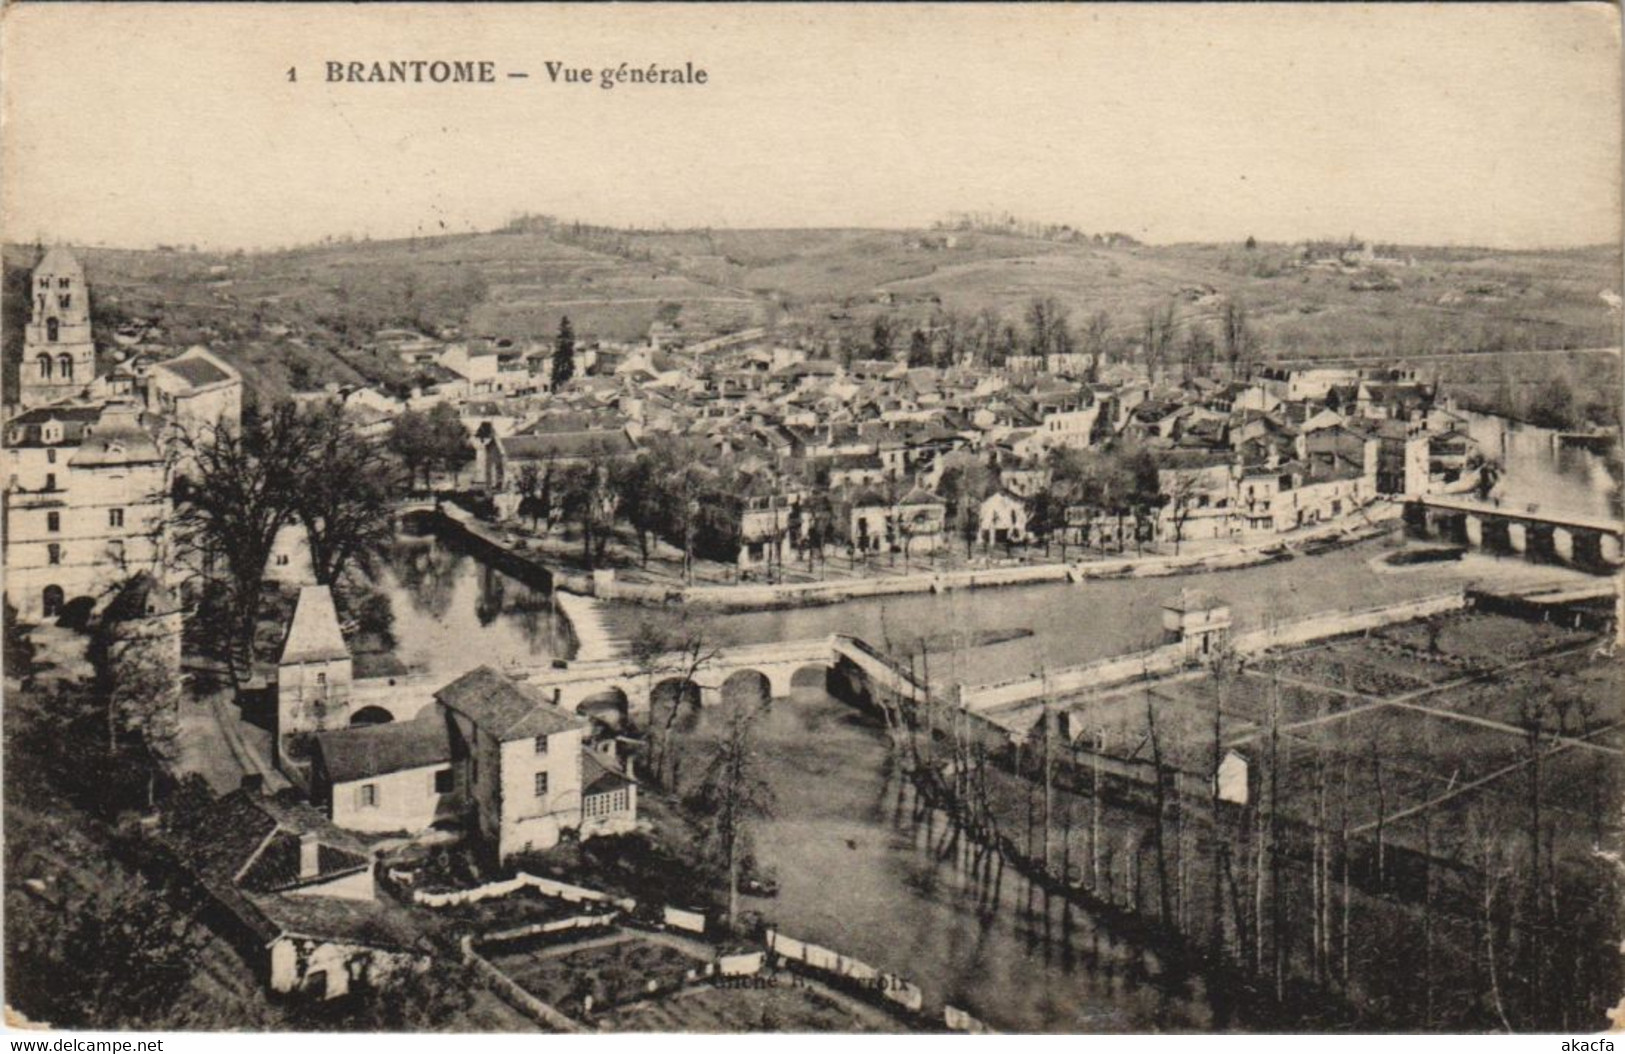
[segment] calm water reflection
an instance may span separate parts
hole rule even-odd
[[[548,595],[480,562],[453,537],[403,535],[398,539],[380,579],[392,602],[400,658],[408,664],[453,677],[480,663],[535,665],[565,652]]]
[[[884,735],[875,722],[816,688],[798,688],[791,699],[774,701],[757,726],[756,741],[777,800],[775,816],[759,825],[755,850],[781,883],[779,897],[744,901],[793,936],[823,944],[921,984],[931,1011],[946,1002],[971,1012],[1002,1031],[1096,1031],[1199,1030],[1216,1025],[1199,980],[1166,978],[1154,953],[1104,934],[1085,912],[1030,888],[1022,876],[956,833],[943,815],[917,801],[910,783],[891,764]],[[702,723],[692,752],[703,755],[707,728]]]

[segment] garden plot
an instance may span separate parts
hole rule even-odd
[[[542,893],[527,887],[505,895],[428,908],[437,917],[453,922],[459,929],[478,934],[547,922],[582,914],[582,907]]]
[[[593,1008],[611,1007],[681,985],[700,976],[710,963],[669,943],[625,932],[599,940],[562,946],[541,941],[517,941],[481,950],[491,963],[527,991],[571,1016],[581,1013],[585,998],[591,995]]]
[[[1529,718],[1536,718],[1544,735],[1585,736],[1600,733],[1625,721],[1625,665],[1615,661],[1593,661],[1577,657],[1542,663],[1540,669],[1526,668],[1431,695],[1422,701],[1427,707],[1522,728]],[[1553,665],[1565,665],[1570,668],[1560,670]]]
[[[1283,675],[1346,691],[1378,697],[1397,695],[1428,687],[1432,682],[1391,668],[1385,657],[1367,653],[1341,654],[1326,646],[1318,646],[1291,653],[1259,667],[1265,671],[1277,671]]]
[[[1438,630],[1431,630],[1424,620],[1382,628],[1377,635],[1393,642],[1424,652],[1436,647],[1439,652],[1478,667],[1494,667],[1522,660],[1582,641],[1586,634],[1547,623],[1532,622],[1494,615],[1467,613],[1438,620]]]
[[[1379,668],[1389,673],[1409,678],[1422,684],[1436,684],[1460,678],[1474,672],[1474,667],[1463,661],[1444,654],[1434,655],[1396,646],[1387,641],[1374,637],[1344,641],[1326,646],[1326,653],[1347,661]]]
[[[756,1032],[901,1032],[907,1029],[887,1014],[802,984],[785,975],[751,979],[737,987],[696,986],[660,999],[636,1003],[605,1017],[600,1023],[603,1030],[621,1032],[690,1032],[713,1033]]]
[[[1324,717],[1367,704],[1338,693],[1319,691],[1299,685],[1274,681],[1266,674],[1239,678],[1230,692],[1229,708],[1250,714],[1261,728],[1267,726],[1270,720],[1273,694],[1275,706],[1279,708],[1278,720],[1282,725]]]

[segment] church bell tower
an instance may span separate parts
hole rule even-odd
[[[30,320],[25,330],[23,360],[20,367],[18,400],[24,408],[51,403],[76,396],[95,376],[95,353],[91,332],[88,293],[81,264],[66,250],[57,246],[48,251],[34,271],[30,285]]]

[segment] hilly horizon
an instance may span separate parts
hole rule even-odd
[[[99,342],[128,319],[154,321],[172,344],[208,343],[242,368],[252,397],[273,399],[307,386],[400,380],[400,363],[367,348],[376,329],[392,326],[521,340],[551,340],[564,315],[584,340],[641,341],[658,318],[695,337],[772,324],[784,338],[865,340],[875,319],[885,314],[902,333],[951,314],[991,313],[1016,324],[1034,298],[1053,298],[1075,326],[1104,311],[1115,343],[1131,349],[1149,311],[1172,304],[1183,331],[1214,328],[1226,301],[1244,303],[1266,360],[1432,356],[1450,353],[1594,348],[1617,344],[1618,319],[1599,294],[1620,289],[1619,249],[1508,250],[1443,246],[1379,246],[1380,260],[1352,266],[1306,265],[1300,246],[1340,246],[1344,238],[1291,243],[1142,244],[1119,234],[1093,235],[1048,225],[1037,234],[1004,229],[884,228],[615,229],[526,217],[496,231],[373,241],[340,240],[293,249],[223,252],[168,247],[153,249],[74,248],[87,270]],[[30,244],[5,246],[5,380],[13,383],[26,297],[18,293],[38,249]],[[1482,381],[1477,369],[1441,371]],[[1588,368],[1573,379],[1586,385],[1598,377]]]

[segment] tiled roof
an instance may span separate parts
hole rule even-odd
[[[589,748],[582,748],[582,782],[584,795],[608,793],[630,785],[635,785],[637,781],[631,777],[609,756]]]
[[[488,666],[479,666],[442,688],[435,697],[441,704],[468,717],[501,740],[526,738],[589,727],[586,721],[557,707],[530,688]]]
[[[316,662],[348,658],[350,654],[342,635],[329,586],[307,585],[301,588],[295,609],[283,647],[280,663]]]
[[[256,936],[268,942],[287,930],[286,920],[272,909],[287,897],[265,897],[262,893],[352,874],[367,867],[367,859],[353,840],[306,804],[280,801],[240,789],[215,800],[202,793],[182,798],[167,815],[165,838],[214,898]],[[298,878],[300,836],[308,831],[319,836],[319,877],[302,882]],[[313,904],[335,901],[331,897],[299,897],[294,899]]]
[[[337,940],[345,943],[383,949],[416,950],[423,946],[424,937],[404,908],[397,905],[377,901],[280,893],[253,897],[254,904],[284,933],[316,938]]]
[[[120,424],[111,426],[97,425],[85,432],[79,448],[70,461],[73,466],[84,467],[162,462],[162,456],[153,437],[141,427]]]
[[[32,409],[15,416],[6,423],[6,445],[10,447],[29,447],[74,445],[80,442],[85,432],[100,416],[101,408],[97,406],[47,406]],[[44,425],[53,420],[63,423],[63,437],[59,443],[47,444],[41,440],[41,431]]]
[[[451,744],[444,714],[436,708],[431,708],[426,714],[409,721],[344,729],[318,733],[316,738],[323,765],[331,781],[336,784],[449,762],[451,757]]]
[[[368,859],[365,855],[327,844],[317,844],[317,874],[306,877],[301,876],[302,835],[278,828],[266,841],[237,879],[239,888],[251,893],[268,893],[297,888],[330,880],[368,869]]]
[[[199,388],[233,379],[230,375],[205,358],[187,355],[173,360],[157,363],[156,367],[176,376],[195,388]]]
[[[916,486],[897,503],[901,506],[932,505],[945,503],[942,498],[921,486]]]

